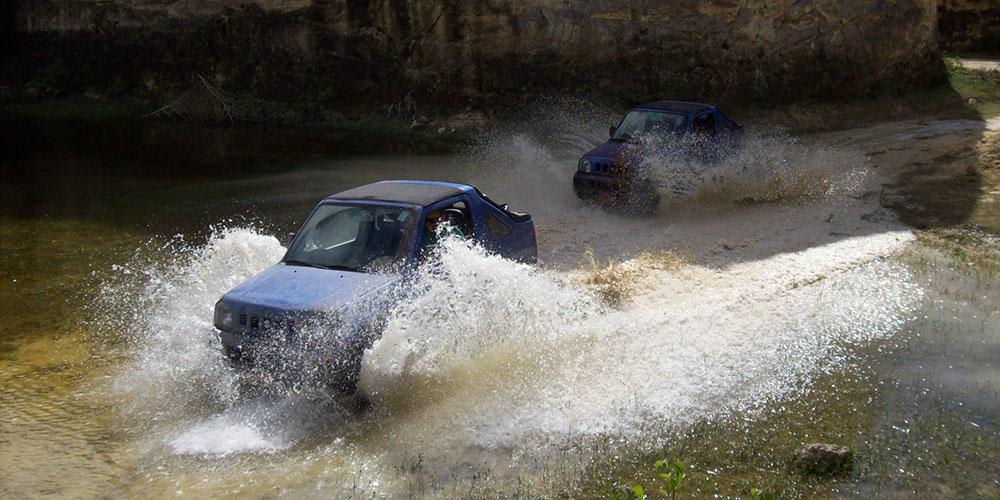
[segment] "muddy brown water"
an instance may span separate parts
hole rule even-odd
[[[597,434],[643,444],[650,436],[616,409],[634,403],[667,428],[717,416],[713,406],[743,408],[796,395],[813,370],[838,370],[871,340],[907,340],[878,366],[892,378],[869,442],[884,444],[840,493],[913,492],[927,486],[912,477],[941,455],[947,437],[932,428],[942,421],[968,450],[950,450],[966,470],[960,481],[940,478],[954,492],[997,493],[995,452],[988,449],[1000,436],[996,410],[999,376],[995,275],[983,273],[972,279],[949,271],[948,260],[900,258],[913,250],[911,231],[878,202],[886,170],[978,134],[980,126],[966,122],[908,122],[809,138],[805,147],[785,151],[804,164],[837,162],[869,173],[868,184],[835,196],[773,203],[732,203],[712,189],[694,205],[666,206],[652,216],[634,218],[577,202],[568,185],[578,151],[524,134],[506,134],[475,150],[448,156],[355,156],[285,153],[262,159],[216,151],[204,165],[170,170],[165,159],[97,152],[83,146],[20,148],[4,157],[0,215],[0,491],[5,496],[270,496],[554,494],[571,485],[588,459],[581,442]],[[505,338],[484,350],[448,336],[456,325],[439,317],[404,316],[429,330],[412,371],[400,375],[397,361],[409,355],[399,331],[390,331],[368,367],[373,410],[348,416],[321,394],[296,395],[277,402],[220,398],[221,384],[193,390],[185,377],[210,378],[217,366],[188,343],[145,335],[121,323],[142,317],[92,306],[125,269],[141,271],[136,261],[188,265],[191,253],[172,253],[160,245],[181,234],[189,248],[208,248],[234,258],[268,260],[280,247],[266,238],[294,230],[317,200],[342,189],[388,177],[473,181],[493,197],[536,215],[543,269],[541,276],[457,251],[452,266],[495,275],[490,278],[553,306],[505,315],[471,308],[452,311],[481,326],[483,338]],[[586,255],[626,261],[649,249],[674,251],[692,264],[676,274],[640,269],[634,305],[599,317],[563,315],[564,308],[586,294],[574,276],[587,270]],[[130,291],[113,298],[161,307],[199,307],[176,297],[202,297],[190,281],[215,283],[220,275],[250,272],[249,260],[238,260],[181,278],[168,274],[146,277],[171,282],[164,299]],[[672,376],[671,391],[616,367],[629,365]],[[788,362],[788,369],[767,370],[740,361],[748,352]],[[158,357],[178,364],[174,377],[143,368]],[[686,347],[665,349],[647,330],[682,339]],[[206,329],[196,325],[168,331],[199,342]],[[212,228],[256,228],[220,239]],[[738,371],[759,369],[757,383],[739,378]],[[799,345],[799,358],[771,344]],[[806,361],[812,354],[832,358],[827,366]],[[466,283],[447,283],[446,289],[463,291]],[[943,416],[928,420],[924,404]],[[477,298],[503,304],[510,296]],[[641,357],[651,352],[668,364]],[[497,378],[513,368],[518,377]],[[196,354],[173,358],[183,348]],[[745,340],[754,331],[761,344]]]

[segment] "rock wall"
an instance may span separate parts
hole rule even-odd
[[[965,53],[979,53],[1000,57],[1000,0],[939,0],[940,29],[943,48],[947,51]]]
[[[339,106],[395,100],[410,92],[447,103],[456,99],[517,98],[551,94],[580,94],[633,101],[664,96],[705,100],[782,102],[799,99],[837,99],[935,84],[943,76],[937,48],[937,5],[935,0],[643,0],[151,0],[14,0],[15,49],[7,55],[8,75],[59,90],[66,86],[109,91],[162,93],[181,86],[197,71],[229,90],[283,100],[313,99]]]

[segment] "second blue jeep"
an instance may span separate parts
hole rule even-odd
[[[742,135],[743,128],[725,116],[713,105],[683,101],[661,100],[640,105],[630,110],[617,126],[611,126],[608,141],[586,153],[579,161],[573,180],[574,191],[581,199],[595,199],[605,205],[622,206],[642,212],[653,210],[660,200],[655,182],[637,172],[636,166],[645,152],[638,140],[649,135],[672,141],[661,141],[661,144],[681,144],[685,142],[676,139],[696,139],[685,143],[697,145],[699,150],[694,153],[707,157],[717,153],[719,144],[737,142]]]

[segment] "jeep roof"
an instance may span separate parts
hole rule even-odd
[[[633,109],[677,112],[687,114],[694,114],[713,109],[715,107],[708,104],[684,101],[666,100],[660,100],[636,106]]]
[[[358,200],[395,202],[422,206],[426,206],[456,195],[475,191],[474,187],[467,185],[447,182],[405,180],[390,180],[377,182],[361,186],[337,193],[327,198],[329,200]]]

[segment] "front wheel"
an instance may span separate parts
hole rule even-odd
[[[638,214],[646,214],[654,212],[659,204],[661,198],[655,183],[652,179],[642,179],[633,185],[625,207],[628,212]]]
[[[582,184],[584,183],[574,182],[574,191],[578,199],[584,200],[588,201],[593,200],[598,197],[598,191],[592,187]]]

